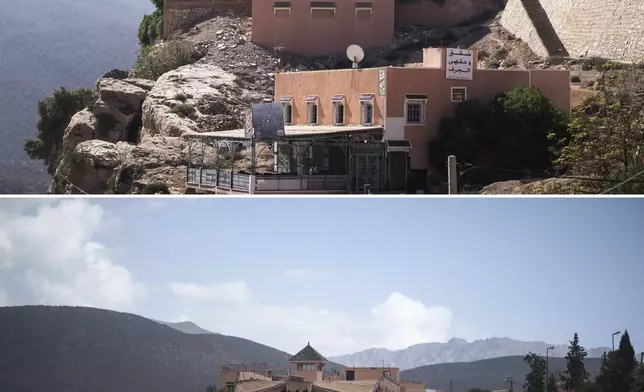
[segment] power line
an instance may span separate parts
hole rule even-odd
[[[618,188],[627,183],[632,182],[636,182],[632,180],[642,175],[644,175],[644,170],[643,170],[629,178],[618,184],[612,187],[601,193],[602,194],[606,194],[612,191],[613,190]]]

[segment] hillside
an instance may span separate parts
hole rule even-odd
[[[423,381],[427,388],[435,389],[448,390],[451,379],[453,392],[464,392],[472,388],[478,387],[489,390],[500,389],[507,389],[508,385],[504,381],[506,377],[511,377],[516,383],[515,387],[518,391],[523,383],[525,376],[529,369],[520,356],[511,356],[470,362],[429,365],[402,371],[400,377],[406,379]],[[565,358],[549,358],[549,368],[552,373],[557,374],[565,369]],[[591,377],[595,377],[599,370],[600,358],[586,358],[586,367]]]
[[[215,334],[217,333],[202,328],[195,324],[189,321],[179,322],[174,323],[172,322],[167,322],[155,320],[153,320],[161,324],[166,325],[181,332],[188,334]]]
[[[0,308],[0,383],[4,390],[15,392],[52,391],[135,392],[147,391],[164,392],[183,392],[204,391],[207,386],[217,383],[221,363],[240,362],[244,357],[272,364],[287,362],[289,354],[245,339],[215,334],[203,335],[189,335],[137,315],[90,308],[69,307],[25,306]]]
[[[529,352],[544,353],[547,347],[555,346],[554,350],[550,353],[552,357],[564,357],[567,351],[567,344],[560,344],[556,345],[544,342],[527,342],[506,338],[493,337],[469,342],[462,339],[454,338],[445,343],[424,343],[411,346],[402,350],[392,351],[384,349],[370,349],[356,353],[333,357],[332,360],[352,366],[376,366],[382,360],[403,370],[440,363],[467,362],[510,356],[523,355]],[[610,348],[601,347],[597,348],[588,348],[588,357],[599,357]]]

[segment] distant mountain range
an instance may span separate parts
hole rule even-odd
[[[291,354],[245,339],[213,333],[190,322],[171,323],[155,321],[136,315],[86,307],[19,306],[15,307],[0,307],[0,384],[3,390],[14,392],[52,391],[133,392],[149,391],[162,392],[204,392],[207,386],[218,384],[220,366],[229,363],[239,363],[243,360],[264,363],[284,368]],[[528,369],[519,355],[465,363],[447,363],[420,367],[401,372],[401,378],[424,381],[429,389],[447,389],[451,379],[453,392],[464,392],[471,388],[501,389],[505,387],[504,378],[510,376],[521,385]],[[539,352],[542,343],[527,343],[504,339],[489,339],[470,343],[458,339],[433,346],[442,347],[431,359],[466,356],[465,347],[472,347],[471,357],[505,352],[494,345],[505,347],[524,344],[524,349]],[[564,369],[563,358],[551,358],[550,368],[555,374]],[[599,359],[586,358],[587,369],[593,376],[599,367]],[[344,367],[336,362],[327,364],[343,373]],[[419,349],[427,345],[416,345],[406,350]],[[381,358],[368,364],[378,366]],[[432,353],[428,351],[423,357],[426,361]],[[452,356],[437,353],[452,352]]]
[[[192,322],[188,321],[178,322],[167,322],[156,320],[152,320],[161,324],[166,325],[181,332],[188,334],[219,334],[202,328]]]
[[[506,338],[491,338],[469,342],[463,339],[454,338],[445,343],[426,343],[414,345],[402,350],[392,351],[385,349],[370,349],[355,353],[328,358],[332,360],[350,366],[379,366],[382,360],[390,366],[398,367],[402,370],[416,368],[422,366],[443,363],[468,362],[501,357],[523,355],[530,351],[536,353],[545,354],[547,347],[556,347],[549,352],[552,357],[564,357],[568,349],[568,344],[551,344],[543,342],[527,342]],[[606,347],[587,349],[589,358],[599,358],[606,351],[611,351]]]

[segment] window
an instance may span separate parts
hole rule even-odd
[[[333,103],[334,109],[334,124],[339,125],[344,124],[345,107],[343,103],[339,102],[335,102]]]
[[[423,125],[425,122],[425,108],[427,99],[426,95],[414,94],[406,94],[405,109],[406,123],[412,125]]]
[[[355,6],[355,10],[356,18],[359,20],[369,20],[371,19],[372,9],[372,2],[357,2]]]
[[[284,123],[287,124],[291,124],[292,122],[292,106],[290,102],[284,102],[283,105]]]
[[[451,102],[462,102],[466,100],[467,100],[467,88],[465,87],[452,87],[451,90]]]
[[[288,18],[290,15],[291,9],[291,5],[290,1],[275,1],[274,4],[274,14],[276,18]]]
[[[235,388],[235,386],[233,382],[226,382],[226,388],[227,392],[234,392]]]
[[[335,14],[336,6],[336,2],[318,1],[311,1],[310,4],[310,11],[313,18],[334,18]]]
[[[361,102],[362,108],[362,123],[366,125],[373,124],[373,104],[370,102]]]
[[[313,364],[304,364],[300,363],[298,364],[297,365],[297,370],[300,371],[313,371],[317,370],[316,366]]]
[[[361,104],[361,119],[363,124],[373,124],[373,101],[375,94],[361,94],[359,99]]]
[[[311,124],[317,124],[318,120],[318,106],[316,102],[308,102],[307,104],[308,118],[308,123]]]

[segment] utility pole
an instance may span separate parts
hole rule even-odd
[[[453,382],[451,379],[449,382],[449,392],[452,392],[453,388]]]
[[[614,353],[615,349],[615,336],[620,335],[621,333],[621,331],[617,331],[612,334],[612,350]]]
[[[448,168],[448,194],[458,194],[458,178],[457,165],[456,156],[450,155],[447,162]]]
[[[549,388],[548,390],[549,384],[549,350],[554,350],[555,347],[553,346],[546,348],[546,392],[549,392]]]

